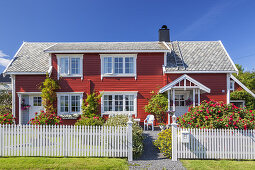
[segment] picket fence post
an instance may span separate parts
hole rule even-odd
[[[177,128],[176,117],[174,114],[172,117],[172,121],[173,121],[171,125],[172,127],[172,161],[177,161]]]
[[[132,136],[132,123],[133,125],[132,118],[132,114],[129,114],[129,119],[127,123],[127,127],[128,133],[127,132],[128,137],[127,135],[128,141],[128,161],[133,161],[133,149],[132,145],[133,147]]]

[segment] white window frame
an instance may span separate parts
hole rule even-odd
[[[83,92],[57,92],[57,106],[58,104],[57,109],[58,115],[71,114],[75,113],[76,114],[82,114],[81,108],[83,99]],[[71,109],[71,96],[75,96],[73,95],[78,96],[80,96],[80,112],[72,112]],[[68,106],[69,108],[69,112],[60,112],[60,96],[69,96]]]
[[[37,96],[33,96],[33,105],[31,106],[35,107],[40,107],[42,106],[42,97],[41,96]],[[35,101],[34,103],[36,97],[37,99],[37,104],[38,104],[38,98],[40,97],[41,99],[41,105],[38,105],[35,106]]]
[[[57,58],[57,63],[58,69],[57,67],[58,75],[58,80],[59,78],[60,77],[81,77],[82,80],[83,78],[83,54],[56,54]],[[80,74],[71,74],[71,59],[74,58],[80,58]],[[60,71],[60,62],[61,58],[68,58],[69,64],[68,70],[68,74],[61,74]]]
[[[231,91],[234,91],[235,89],[235,83],[232,79],[230,82],[230,86],[229,87]],[[232,83],[232,87],[231,89],[231,85]]]
[[[112,115],[121,114],[127,114],[131,113],[137,117],[137,93],[139,92],[135,91],[105,91],[99,93],[103,94],[102,95],[101,100],[101,116],[106,115],[107,115],[114,114]],[[112,106],[113,110],[115,109],[115,95],[123,95],[123,107],[125,110],[125,95],[134,95],[134,111],[109,111],[104,111],[104,95],[113,95],[112,102]]]
[[[137,54],[100,54],[101,64],[101,79],[103,79],[103,77],[135,77],[135,80],[137,77],[137,67],[136,69],[137,61]],[[129,58],[130,57],[134,58],[134,73],[125,73],[125,58]],[[119,74],[118,73],[114,73],[115,69],[115,63],[114,65],[115,58],[123,58],[123,73]],[[111,57],[112,59],[112,73],[104,73],[104,58],[106,58],[107,57]]]

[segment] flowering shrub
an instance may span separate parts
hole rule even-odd
[[[0,124],[13,124],[14,119],[12,114],[6,113],[8,114],[0,114]]]
[[[143,152],[144,148],[143,140],[144,138],[142,134],[143,133],[143,129],[135,122],[133,120],[133,129],[132,133],[133,145],[133,155],[135,158],[140,157]],[[128,118],[126,115],[115,115],[117,116],[109,117],[107,120],[104,125],[107,126],[127,126]]]
[[[163,152],[163,155],[169,158],[171,158],[172,150],[172,136],[171,129],[167,129],[162,131],[158,134],[158,137],[156,141],[155,139],[154,145],[159,149],[162,154]]]
[[[76,122],[75,125],[79,125],[90,126],[102,126],[104,124],[104,120],[100,117],[97,117],[95,116],[91,118],[85,117],[83,117]]]
[[[39,115],[36,114],[38,114],[36,111],[35,115],[37,115],[36,117],[31,119],[28,123],[34,125],[58,125],[63,123],[61,118],[54,113],[52,113],[41,111]]]
[[[179,118],[177,118],[177,122],[181,128],[182,127],[187,128],[187,127],[192,128],[219,128],[240,129],[254,129],[255,127],[255,111],[249,110],[245,108],[239,108],[232,104],[228,104],[228,105],[221,102],[209,101],[203,101],[200,106],[192,107],[189,108],[188,112]]]

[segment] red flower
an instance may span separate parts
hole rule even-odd
[[[227,127],[228,127],[228,125],[224,125]]]

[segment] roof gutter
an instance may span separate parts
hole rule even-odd
[[[8,75],[6,74],[11,75],[44,75],[47,73],[45,72],[7,72],[4,74]]]

